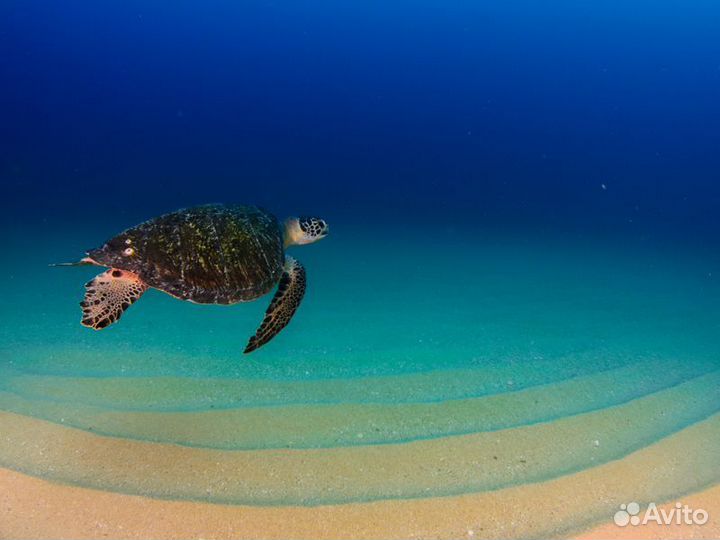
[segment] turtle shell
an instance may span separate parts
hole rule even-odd
[[[269,292],[279,280],[283,272],[284,258],[283,235],[277,218],[265,210],[252,206],[228,205],[208,205],[173,212],[147,221],[123,232],[110,240],[102,248],[88,252],[89,256],[101,264],[134,272],[147,284],[182,299],[199,303],[226,304],[253,300]]]

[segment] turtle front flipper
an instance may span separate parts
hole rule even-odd
[[[127,271],[112,268],[95,277],[85,285],[86,289],[84,300],[80,303],[83,313],[81,324],[96,330],[102,329],[119,320],[123,312],[141,296],[149,288],[137,275]]]
[[[277,290],[261,324],[256,333],[249,341],[244,353],[250,353],[268,342],[284,328],[290,321],[300,304],[304,295],[306,287],[306,275],[304,267],[297,261],[290,257],[286,257],[284,272],[280,280]]]

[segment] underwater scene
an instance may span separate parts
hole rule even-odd
[[[0,538],[252,539],[717,538],[720,530],[720,8],[710,1],[408,2],[48,2],[11,0],[0,5],[0,155],[2,262],[0,317]]]

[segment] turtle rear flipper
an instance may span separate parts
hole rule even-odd
[[[85,285],[86,291],[84,300],[80,303],[83,313],[81,324],[96,330],[102,329],[119,320],[123,312],[132,304],[149,288],[135,273],[112,268],[95,277]]]
[[[244,353],[250,353],[268,342],[284,328],[290,321],[300,304],[304,295],[306,287],[306,275],[304,267],[297,261],[290,257],[286,257],[284,272],[280,280],[277,290],[261,324],[256,333],[249,341]]]

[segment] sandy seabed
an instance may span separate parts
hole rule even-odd
[[[162,501],[59,485],[2,468],[0,472],[0,538],[156,538],[160,539],[197,538],[379,538],[382,530],[396,538],[450,538],[449,531],[463,532],[452,526],[440,530],[447,520],[439,519],[438,512],[445,512],[459,520],[468,513],[469,499],[454,507],[454,501],[410,505],[387,504],[384,510],[374,508],[365,515],[361,505],[334,512],[326,508],[312,509],[303,512],[298,509],[264,509],[184,502]],[[610,522],[570,536],[578,540],[611,539],[712,539],[720,537],[720,524],[712,519],[704,526],[659,526],[655,524],[621,528]],[[693,508],[703,508],[712,516],[720,516],[720,485],[682,498],[682,502]],[[412,532],[412,525],[407,523],[400,525],[398,521],[424,522],[428,519],[418,519],[418,513],[426,511],[438,522],[434,531]],[[488,537],[481,524],[478,530],[468,528],[460,538],[477,538]],[[381,526],[371,521],[390,518],[398,527]],[[391,511],[408,511],[404,520],[402,515],[388,516]],[[673,508],[672,502],[658,506],[668,511]]]
[[[720,536],[720,485],[697,471],[720,470],[717,450],[720,439],[720,415],[714,415],[617,460],[552,479],[489,491],[455,496],[380,500],[371,502],[310,506],[284,505],[262,506],[211,504],[206,502],[167,500],[60,484],[4,468],[0,470],[0,538],[17,538],[279,538],[516,538],[539,537],[617,538],[716,538]],[[610,521],[622,502],[663,502],[669,509],[677,500],[708,512],[711,520],[703,526],[641,526],[620,528]],[[28,437],[62,437],[72,453],[73,437],[93,437],[108,444],[103,451],[122,461],[126,445],[112,446],[115,439],[92,435],[42,421],[4,413],[2,426],[20,425]],[[340,473],[349,464],[328,461],[327,467]]]

